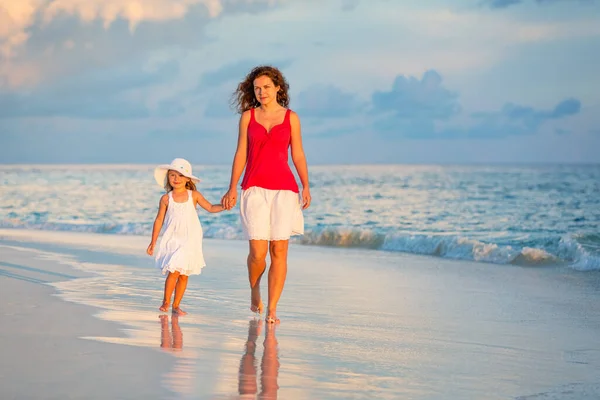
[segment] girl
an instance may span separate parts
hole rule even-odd
[[[175,290],[172,312],[177,315],[183,315],[188,314],[179,307],[186,288],[189,275],[200,274],[201,270],[205,265],[202,248],[203,231],[195,208],[197,204],[211,213],[216,213],[224,210],[223,205],[214,205],[207,201],[196,189],[195,183],[201,181],[192,174],[191,164],[186,159],[176,158],[168,165],[160,165],[155,169],[154,176],[157,183],[167,191],[160,199],[158,212],[153,227],[151,242],[147,249],[148,255],[153,255],[156,242],[165,221],[166,225],[160,245],[155,258],[157,267],[161,269],[163,275],[167,275],[165,282],[163,303],[159,310],[164,312],[168,311],[172,294]]]
[[[268,274],[268,307],[266,319],[270,323],[278,323],[276,308],[286,280],[288,243],[291,235],[303,234],[304,224],[302,209],[309,207],[311,200],[307,165],[302,143],[299,115],[289,109],[288,83],[278,69],[270,66],[258,66],[251,71],[239,85],[234,95],[234,102],[240,115],[238,141],[233,163],[229,191],[222,197],[222,204],[229,210],[237,203],[237,184],[244,170],[240,203],[240,214],[243,228],[249,243],[249,254],[247,260],[248,272],[251,291],[251,310],[262,314],[263,304],[260,293],[260,280],[266,268],[266,254],[270,254],[271,264]],[[301,194],[288,162],[288,153],[290,149],[292,159],[302,185]]]

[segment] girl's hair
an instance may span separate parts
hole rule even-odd
[[[262,76],[267,76],[272,80],[275,86],[281,87],[277,94],[277,102],[282,106],[287,108],[289,103],[289,97],[288,93],[289,87],[288,83],[279,69],[272,66],[264,65],[253,68],[243,81],[239,83],[237,89],[233,94],[231,104],[236,110],[240,114],[252,108],[260,107],[260,103],[256,98],[254,91],[254,80]]]
[[[187,188],[186,189],[195,191],[197,190],[196,187],[195,183],[189,178],[187,179],[189,179],[185,186]],[[168,170],[167,173],[167,177],[166,182],[164,187],[167,193],[173,190],[173,188],[170,184],[168,177],[168,173],[172,170]],[[179,173],[180,172],[176,171],[174,172],[178,172]]]

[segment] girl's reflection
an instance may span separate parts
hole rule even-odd
[[[197,373],[196,369],[198,356],[193,347],[183,350],[183,334],[179,324],[179,316],[175,314],[171,314],[171,323],[169,324],[169,315],[160,315],[161,334],[160,345],[161,349],[169,352],[173,352],[177,359],[171,371],[167,373],[163,376],[163,385],[175,393],[179,394],[181,398],[188,398],[194,393]]]
[[[261,364],[261,374],[260,378],[261,386],[261,390],[258,399],[276,399],[279,386],[277,382],[279,369],[280,365],[278,355],[278,344],[275,334],[276,324],[267,324],[265,333],[264,348]],[[248,338],[245,347],[245,352],[240,360],[239,381],[238,389],[243,398],[250,398],[254,399],[257,392],[257,372],[255,355],[256,349],[256,342],[262,327],[262,320],[250,320],[248,332]]]
[[[171,321],[171,329],[169,329],[169,319],[167,315],[161,315],[159,316],[161,323],[161,340],[160,347],[166,350],[170,350],[177,351],[182,349],[183,345],[183,335],[181,329],[179,325],[179,316],[175,314],[172,314]]]

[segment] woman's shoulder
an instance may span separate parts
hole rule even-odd
[[[240,119],[244,120],[245,119],[250,119],[251,115],[252,114],[254,109],[252,108],[250,108],[249,110],[243,111],[240,117]]]
[[[289,114],[290,122],[299,122],[300,119],[297,113],[294,111],[290,109],[288,109]]]
[[[169,193],[166,193],[162,195],[160,199],[160,203],[167,205],[168,205],[169,199]]]

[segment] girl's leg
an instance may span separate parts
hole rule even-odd
[[[168,311],[168,308],[170,303],[171,297],[175,288],[177,280],[179,276],[179,272],[169,272],[165,280],[163,304],[159,309],[164,312]]]
[[[250,309],[254,312],[262,313],[264,307],[261,299],[260,290],[260,280],[266,268],[266,258],[268,247],[268,241],[264,240],[249,240],[249,254],[247,259],[248,273],[251,290],[251,305]]]
[[[178,322],[179,315],[175,314],[171,316],[172,327],[173,345],[173,349],[182,349],[183,345],[183,334]]]
[[[179,315],[186,315],[187,313],[180,309],[179,306],[185,292],[187,286],[188,280],[188,276],[180,274],[177,281],[175,289],[175,294],[172,311]]]
[[[161,327],[161,338],[160,347],[163,348],[171,348],[172,344],[172,339],[168,324],[168,316],[166,315],[160,315]]]
[[[289,240],[280,240],[276,241],[271,241],[269,248],[271,260],[271,264],[268,275],[268,285],[269,295],[267,321],[270,322],[278,322],[279,320],[276,315],[276,309],[285,283],[287,272],[287,257]]]

